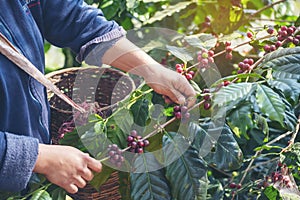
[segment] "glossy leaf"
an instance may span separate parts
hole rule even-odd
[[[281,91],[288,100],[294,105],[298,103],[300,92],[300,84],[297,80],[293,79],[275,79],[277,80],[272,80],[268,81],[268,84],[273,88],[275,88]]]
[[[49,193],[45,190],[39,190],[35,192],[34,192],[31,198],[29,199],[32,200],[52,200],[52,198],[51,198]]]
[[[268,186],[270,187],[265,188],[261,195],[258,199],[259,200],[282,200],[282,196],[281,198],[279,191],[275,188],[272,186]]]
[[[125,133],[130,133],[132,125],[134,124],[134,121],[132,113],[129,109],[121,109],[113,115],[113,118],[118,127]]]
[[[232,129],[235,134],[239,137],[241,136],[245,136],[245,138],[248,138],[247,133],[248,130],[252,128],[253,128],[254,124],[252,118],[252,113],[251,104],[249,103],[245,104],[243,104],[232,110],[232,112],[228,115],[227,119],[228,123]]]
[[[267,54],[261,64],[264,68],[271,68],[274,70],[273,75],[275,78],[280,79],[295,79],[299,80],[300,78],[300,65],[299,61],[300,57],[300,47],[296,47],[294,48],[288,48],[280,49],[271,53]]]
[[[63,188],[57,187],[57,188],[50,192],[49,192],[51,196],[52,199],[55,200],[66,200],[66,196],[67,194],[65,190]]]
[[[236,84],[229,84],[228,86],[224,87],[223,87],[214,95],[213,100],[214,106],[223,106],[232,102],[239,101],[237,100],[245,99],[250,93],[252,91],[253,85],[252,83],[238,83]]]
[[[234,137],[232,132],[229,128],[225,126],[226,127],[221,127],[221,134],[217,141],[213,147],[210,154],[205,157],[205,160],[220,169],[227,171],[235,170],[240,168],[242,164],[243,158],[243,154],[237,142]],[[215,129],[209,130],[209,134],[210,134],[215,131],[219,132],[220,127]]]
[[[145,126],[147,121],[149,117],[149,100],[145,99],[143,99],[136,101],[130,108],[130,109],[133,115],[134,121],[137,125],[144,127]]]
[[[119,121],[117,124],[114,119],[110,119],[107,123],[107,136],[111,143],[116,144],[117,144],[119,148],[123,148],[127,147],[126,139],[130,132],[123,132],[118,125]]]
[[[283,125],[284,114],[285,110],[285,105],[282,101],[280,96],[270,88],[266,86],[257,84],[257,90],[256,97],[258,105],[262,113],[263,113],[267,116],[272,120],[276,121]]]
[[[151,171],[151,169],[161,168],[160,165],[153,155],[149,153],[139,155],[135,161],[134,166],[135,170],[139,173],[131,173],[131,198],[134,200],[157,200],[155,199],[164,200],[171,199],[171,195],[169,186],[166,178],[162,169]]]
[[[198,48],[202,49],[201,48],[209,49],[214,48],[217,42],[217,38],[211,34],[205,34],[203,33],[201,34],[187,36],[184,38],[187,42],[188,43],[192,46]]]
[[[98,156],[97,155],[105,150],[105,144],[107,144],[107,137],[105,132],[103,132],[95,133],[93,127],[92,129],[85,132],[80,138],[80,140],[84,146],[88,151],[90,153],[94,156]]]
[[[93,178],[90,182],[91,185],[97,190],[99,190],[101,185],[105,183],[110,176],[112,172],[116,171],[115,170],[111,168],[104,164],[102,166],[102,171],[99,173],[95,173]]]
[[[181,10],[186,8],[186,7],[192,3],[194,3],[191,1],[183,1],[185,2],[180,2],[174,5],[171,5],[164,9],[164,10],[156,12],[155,15],[143,23],[146,24],[151,24],[157,21],[159,21],[165,18],[166,17],[170,16],[177,12],[181,11]]]
[[[207,169],[202,159],[200,159],[198,155],[198,151],[193,147],[189,145],[185,139],[181,136],[177,134],[173,133],[169,133],[169,135],[163,137],[163,143],[164,149],[165,161],[167,165],[166,170],[166,176],[170,183],[172,190],[172,198],[180,200],[193,199],[203,199],[206,197],[207,189],[207,180],[206,173]],[[184,147],[188,147],[187,149]]]
[[[193,60],[193,54],[186,49],[187,48],[182,47],[178,47],[174,46],[166,45],[166,47],[170,53],[174,55],[176,57],[181,60],[185,63],[187,63],[189,61]]]
[[[235,139],[231,130],[228,126],[216,127],[211,127],[204,129],[200,126],[194,123],[190,123],[189,131],[194,133],[195,137],[193,144],[198,150],[200,152],[202,152],[201,156],[204,156],[205,161],[215,166],[219,169],[225,170],[232,170],[237,169],[241,166],[243,159],[243,154],[236,140]],[[202,153],[207,150],[207,155]]]
[[[300,75],[298,74],[296,74],[284,71],[274,71],[272,75],[273,75],[274,78],[279,79],[294,79],[298,80],[300,79]]]

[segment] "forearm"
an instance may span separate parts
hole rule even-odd
[[[148,76],[153,76],[156,71],[163,67],[141,49],[133,44],[129,40],[124,37],[116,42],[117,43],[113,46],[108,50],[107,50],[102,58],[102,62],[105,64],[113,66],[126,72],[128,72],[144,77],[144,78]]]

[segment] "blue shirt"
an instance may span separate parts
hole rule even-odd
[[[81,0],[11,0],[7,1],[1,1],[0,14],[0,32],[6,36],[19,50],[22,54],[30,60],[41,72],[44,72],[44,48],[43,44],[45,39],[51,43],[59,47],[68,47],[77,53],[77,57],[80,62],[85,58],[85,56],[95,45],[115,39],[124,35],[124,30],[113,21],[107,21],[100,10],[87,5]],[[16,66],[0,53],[0,163],[0,191],[20,191],[26,187],[31,176],[38,154],[38,143],[50,143],[49,126],[49,107],[44,86],[39,83]]]

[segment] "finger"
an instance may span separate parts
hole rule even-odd
[[[100,162],[97,160],[93,158],[89,157],[88,160],[87,164],[88,168],[95,172],[101,172],[102,170],[102,166],[101,162]]]
[[[194,89],[190,84],[185,78],[181,78],[181,80],[175,83],[174,83],[173,87],[179,92],[181,93],[181,94],[184,98],[184,104],[190,107],[195,104],[196,100],[196,93]]]
[[[84,188],[86,185],[86,181],[80,176],[78,176],[75,180],[75,185],[80,188]]]
[[[194,104],[195,106],[196,101],[196,97],[195,96],[193,97],[188,97],[186,100],[186,106],[189,108],[193,106]]]
[[[87,168],[86,168],[82,174],[80,175],[87,181],[91,181],[92,180],[94,176],[91,170]]]
[[[75,184],[71,184],[69,185],[64,187],[64,188],[68,193],[73,194],[77,193],[78,192],[78,188]]]
[[[171,90],[170,90],[169,94],[167,94],[170,99],[174,102],[178,104],[183,105],[185,102],[185,97],[178,91],[173,89]]]

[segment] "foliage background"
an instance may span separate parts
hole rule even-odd
[[[227,94],[237,94],[242,97],[248,95],[254,98],[261,95],[265,98],[261,101],[257,98],[258,104],[268,107],[263,102],[269,98],[274,105],[271,109],[278,109],[285,112],[276,111],[272,113],[265,110],[259,112],[259,105],[252,105],[254,99],[241,99],[230,96],[230,101],[237,101],[239,106],[237,110],[232,110],[227,119],[228,126],[221,127],[222,135],[214,150],[205,160],[210,161],[207,170],[207,177],[208,181],[206,199],[255,199],[281,199],[277,189],[271,185],[261,185],[269,182],[272,172],[277,172],[279,160],[284,161],[292,171],[297,185],[299,185],[299,180],[298,143],[299,139],[296,133],[292,139],[288,131],[297,131],[296,124],[299,111],[299,80],[297,72],[292,82],[283,82],[277,77],[266,85],[258,85],[247,83],[237,83],[236,87],[223,88],[215,99],[216,104],[230,106],[228,102],[222,101],[222,97]],[[214,52],[221,52],[224,48],[224,41],[230,41],[233,45],[249,41],[246,35],[249,31],[257,37],[263,36],[267,27],[279,28],[281,26],[300,25],[299,15],[300,7],[300,2],[292,0],[222,0],[192,1],[160,0],[148,1],[130,0],[124,1],[112,0],[96,1],[86,0],[88,4],[101,8],[108,19],[115,20],[127,30],[151,27],[167,28],[188,36],[193,36],[203,33],[211,34],[217,38],[218,42],[214,48]],[[263,56],[262,46],[273,42],[266,40],[252,42],[233,51],[233,59],[224,61],[224,56],[215,57],[215,62],[223,77],[236,75],[238,62],[247,57],[256,60]],[[47,59],[47,72],[63,68],[84,65],[78,63],[74,60],[75,55],[68,49],[58,49],[46,43],[45,48]],[[166,176],[173,184],[172,196],[178,199],[183,199],[189,195],[204,199],[203,194],[192,191],[180,194],[180,176],[176,176],[176,171],[170,170],[171,166]],[[167,52],[153,49],[147,52],[159,62],[166,61],[168,66],[174,69],[175,64],[183,61],[173,57]],[[269,65],[275,64],[280,57],[291,54],[290,60],[299,60],[299,48],[294,52],[284,51],[268,59],[262,64]],[[132,188],[131,199],[139,199],[138,192],[146,177],[133,177]],[[196,135],[206,134],[205,124],[200,126],[193,124],[189,131]],[[205,167],[196,159],[187,160],[191,166],[198,166],[189,170],[200,170]],[[287,154],[282,152],[291,140],[296,143]],[[185,155],[188,159],[194,156],[194,149],[189,149]],[[283,76],[287,71],[274,67],[274,71]],[[231,188],[230,183],[244,183],[240,188]],[[262,71],[256,71],[254,77],[258,75],[267,76]],[[169,138],[165,138],[164,142],[171,142],[171,133]],[[243,154],[243,161],[239,160],[240,150]],[[300,195],[295,191],[288,191],[293,194]],[[162,176],[163,172],[159,171],[157,176]],[[192,147],[197,149],[197,143]],[[198,177],[192,177],[193,182]],[[295,69],[299,67],[295,62]],[[165,187],[168,195],[170,191]],[[271,116],[262,115],[271,113]],[[250,89],[245,92],[243,88]],[[299,196],[289,198],[297,199]],[[290,84],[290,87],[283,87]],[[268,88],[275,88],[274,91]]]
[[[285,25],[296,21],[299,15],[300,5],[300,1],[288,0],[284,0],[282,3],[261,11],[260,10],[277,1],[265,0],[194,0],[190,1],[168,0],[143,0],[145,1],[137,0],[85,0],[88,4],[102,9],[105,16],[110,20],[114,20],[121,25],[126,30],[138,29],[145,27],[157,27],[170,29],[186,35],[191,35],[205,32],[217,34],[220,36],[235,33],[246,34],[247,30],[257,31],[267,25]],[[76,62],[74,53],[67,49],[59,49],[46,43],[45,47],[46,57],[46,72],[69,67],[80,66],[81,64]],[[231,69],[226,66],[222,66],[222,61],[216,63],[225,74],[231,73]],[[212,20],[210,28],[203,25],[207,16]],[[160,62],[163,56],[157,56],[157,54],[152,56]],[[254,57],[256,52],[250,52]]]

